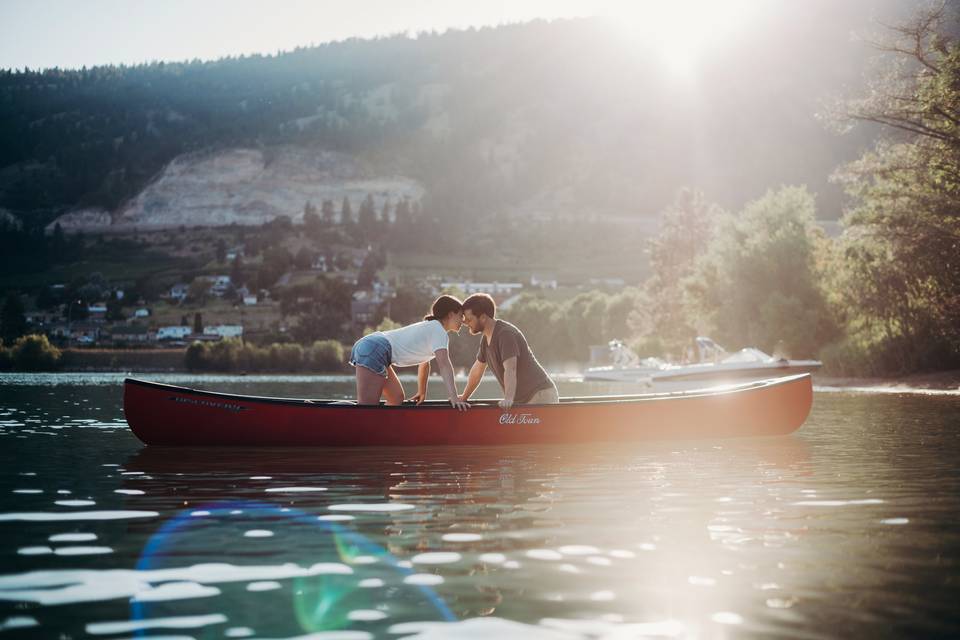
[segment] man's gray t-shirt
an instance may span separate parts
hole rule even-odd
[[[517,382],[514,400],[515,404],[525,404],[537,391],[553,388],[554,384],[532,353],[524,336],[518,328],[508,322],[497,319],[495,324],[489,345],[485,336],[481,338],[477,359],[490,367],[501,386],[505,389],[503,362],[512,357],[517,357]]]

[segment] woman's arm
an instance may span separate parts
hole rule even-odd
[[[416,394],[408,400],[420,405],[426,398],[427,394],[427,386],[430,369],[429,361],[419,365],[418,368],[417,381],[418,385]]]
[[[449,353],[447,349],[437,349],[435,353],[438,369],[447,388],[448,394],[448,398],[452,405],[459,410],[466,410],[470,405],[466,402],[461,400],[457,394],[452,364],[449,357]]]
[[[469,399],[480,383],[487,366],[486,363],[476,360],[470,370],[467,382],[463,393],[460,398],[461,400],[465,402]]]

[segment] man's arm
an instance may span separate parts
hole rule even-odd
[[[487,366],[484,362],[477,360],[472,366],[468,375],[468,379],[463,393],[460,398],[464,402],[468,400],[480,383]]]
[[[515,356],[508,359],[504,360],[504,399],[499,402],[500,408],[508,409],[512,407],[515,398],[517,383],[517,357]]]

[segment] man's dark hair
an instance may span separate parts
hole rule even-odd
[[[483,293],[475,293],[466,298],[463,303],[463,311],[469,309],[474,315],[479,317],[482,313],[491,318],[495,318],[496,310],[496,305],[494,300],[489,294]]]

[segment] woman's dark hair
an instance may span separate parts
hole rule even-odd
[[[433,303],[431,309],[431,313],[423,318],[425,321],[434,320],[441,320],[446,318],[449,313],[454,312],[459,313],[462,309],[462,304],[457,298],[445,294],[438,297]]]

